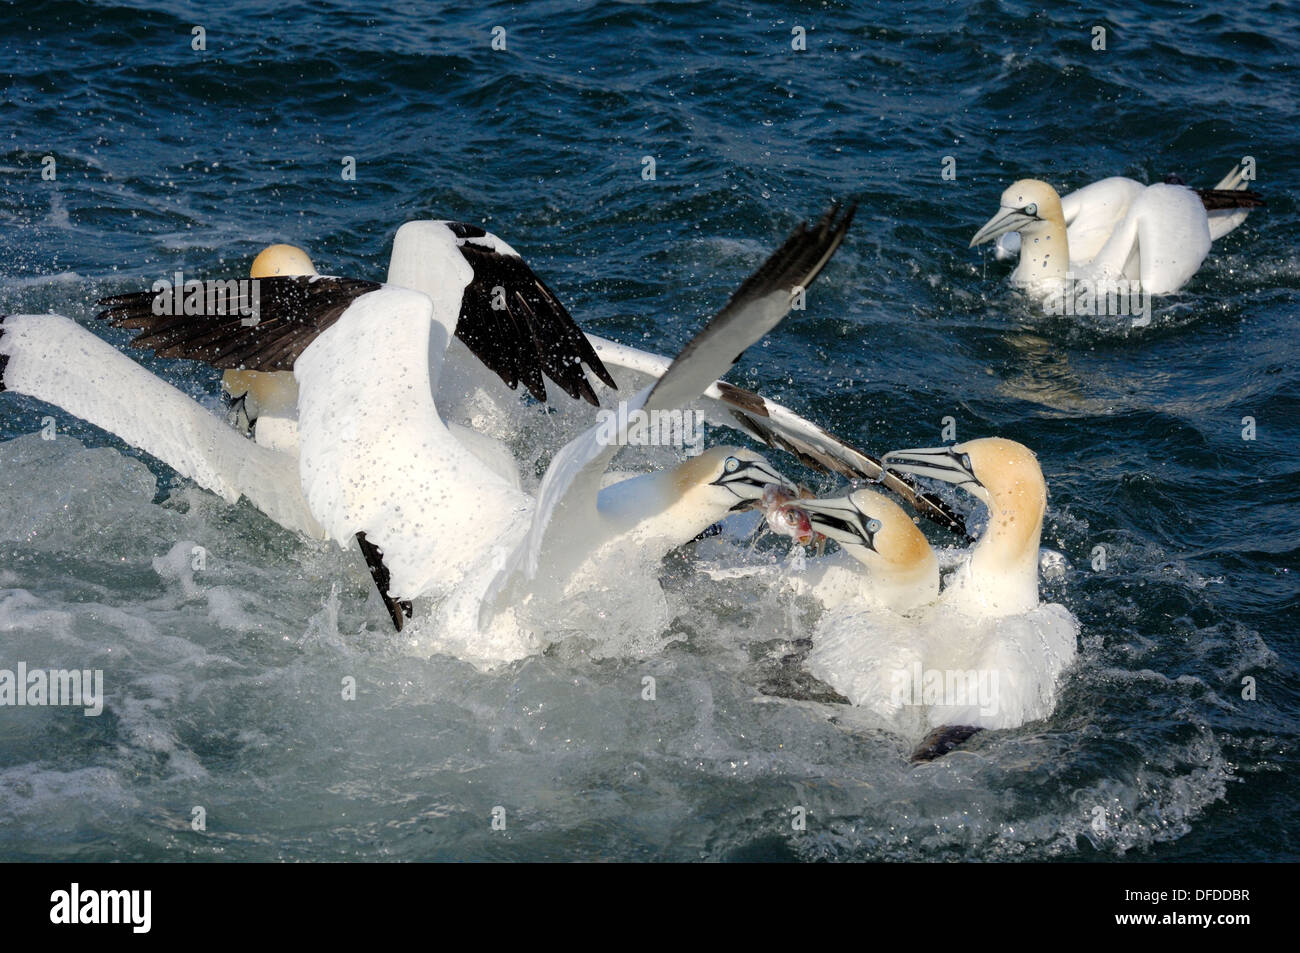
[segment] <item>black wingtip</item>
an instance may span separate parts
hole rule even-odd
[[[9,355],[5,354],[0,354],[0,392],[5,391],[4,375],[9,359]],[[0,314],[0,340],[4,335],[4,322],[8,315]]]
[[[1236,209],[1249,209],[1263,207],[1267,204],[1260,194],[1252,190],[1243,190],[1195,189],[1207,211],[1212,211]]]
[[[389,594],[390,574],[382,559],[382,550],[367,540],[364,532],[358,532],[356,537],[379,593],[397,632],[402,632],[406,619],[412,618],[413,606],[409,600],[396,600]]]

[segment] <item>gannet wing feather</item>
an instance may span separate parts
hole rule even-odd
[[[699,397],[717,377],[734,365],[746,349],[777,325],[788,311],[799,288],[807,289],[840,245],[856,210],[852,205],[841,218],[837,204],[811,229],[805,223],[740,286],[728,302],[685,347],[656,381],[629,400],[629,412],[639,409],[672,409]],[[526,537],[507,560],[507,564],[489,586],[483,605],[487,614],[499,594],[518,577],[536,578],[546,547],[557,539],[569,549],[569,563],[574,559],[573,547],[599,519],[598,498],[603,475],[618,448],[596,425],[566,444],[552,461],[539,487],[534,515]]]
[[[287,371],[316,336],[333,325],[357,298],[385,286],[367,280],[332,276],[277,276],[256,279],[257,299],[253,300],[253,281],[223,282],[231,288],[230,296],[182,298],[189,313],[174,314],[173,290],[137,292],[102,298],[100,316],[115,326],[142,331],[131,342],[132,347],[149,348],[162,357],[198,360],[226,370]],[[545,377],[549,377],[571,395],[598,404],[583,369],[584,364],[611,387],[615,384],[563,304],[511,247],[477,226],[453,222],[419,223],[438,227],[446,244],[427,253],[459,253],[468,279],[461,291],[455,334],[479,360],[514,390],[521,382],[537,400],[546,401]],[[433,267],[434,274],[445,275],[448,269]],[[248,317],[256,309],[256,324]]]
[[[196,295],[185,313],[173,314],[177,303],[171,290],[128,293],[105,298],[98,302],[104,309],[96,316],[117,327],[142,331],[129,342],[133,347],[153,350],[160,357],[197,360],[219,368],[261,371],[288,371],[317,334],[331,326],[358,297],[382,287],[374,281],[326,276],[278,276],[227,283],[237,289],[227,296]]]
[[[715,380],[732,367],[746,349],[773,329],[787,315],[796,294],[809,288],[842,242],[857,209],[851,205],[842,217],[836,204],[812,228],[802,222],[779,249],[737,289],[728,302],[683,349],[665,374],[654,384],[645,404],[648,409],[678,407],[700,396]]]
[[[1263,197],[1249,188],[1251,181],[1244,178],[1244,167],[1235,164],[1228,174],[1210,190],[1197,190],[1207,211],[1208,223],[1211,241],[1216,241],[1240,226],[1247,218],[1252,208],[1261,207],[1265,204]]]
[[[67,317],[47,314],[0,317],[0,389],[25,394],[52,404],[111,433],[155,457],[179,473],[233,504],[242,495],[281,526],[323,539],[324,531],[309,511],[299,488],[297,458],[260,446],[230,428],[225,421]]]
[[[910,479],[882,469],[880,461],[778,403],[753,392],[717,379],[704,392],[706,412],[711,424],[736,428],[761,443],[791,453],[812,470],[839,474],[851,480],[877,481],[907,501],[922,516],[961,535],[967,534],[962,517],[935,495],[922,492]],[[671,362],[669,358],[588,334],[595,348],[607,365],[630,370],[651,377],[658,377],[666,372]]]
[[[1061,198],[1062,210],[1067,229],[1070,265],[1077,268],[1093,261],[1125,217],[1136,198],[1146,188],[1143,184],[1125,177],[1114,176],[1091,183]]]
[[[520,383],[539,401],[547,400],[543,374],[559,385],[570,397],[583,399],[597,407],[599,403],[584,373],[583,363],[611,388],[616,384],[566,308],[554,293],[509,245],[479,227],[460,223],[446,223],[456,236],[458,249],[472,268],[474,277],[464,291],[455,335],[489,368],[514,390]]]

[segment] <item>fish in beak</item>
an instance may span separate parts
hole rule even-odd
[[[764,513],[768,527],[778,535],[792,538],[798,545],[808,546],[818,539],[818,535],[813,528],[808,513],[798,504],[804,499],[813,495],[803,487],[793,493],[785,487],[772,484],[765,489],[760,507]]]

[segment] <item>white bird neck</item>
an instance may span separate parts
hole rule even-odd
[[[860,545],[847,545],[842,547],[859,565],[863,588],[873,599],[895,611],[904,612],[934,600],[939,590],[939,571],[937,557],[923,534],[911,523],[904,527],[888,527],[888,546],[882,538],[882,549],[889,553],[889,557]]]
[[[657,559],[671,549],[693,538],[727,514],[701,487],[682,491],[680,471],[684,465],[660,470],[618,482],[601,490],[598,499],[598,509],[612,535],[621,536],[624,544],[630,539],[657,552],[646,554]]]
[[[976,589],[982,609],[990,615],[1008,615],[1026,612],[1038,605],[1038,563],[1042,524],[1046,505],[1046,486],[1039,474],[1024,472],[989,492],[989,525],[974,548],[969,563],[970,575],[968,583]]]
[[[400,227],[394,239],[386,283],[425,293],[434,302],[433,315],[450,333],[454,333],[458,321],[463,291],[474,278],[473,270],[457,247],[454,234],[441,222],[413,221]]]
[[[897,612],[905,612],[933,601],[939,593],[939,572],[937,558],[929,549],[924,556],[908,564],[891,563],[880,559],[867,559],[862,546],[845,547],[860,564],[863,589],[877,602]]]
[[[1012,276],[1013,283],[1035,290],[1049,291],[1054,287],[1061,287],[1068,275],[1070,259],[1067,232],[1063,216],[1058,212],[1048,214],[1044,219],[1032,222],[1020,230],[1021,244],[1019,264]]]

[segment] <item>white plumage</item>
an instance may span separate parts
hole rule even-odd
[[[1140,282],[1141,289],[1150,295],[1176,292],[1196,273],[1215,241],[1242,223],[1253,206],[1261,204],[1237,168],[1212,189],[1201,193],[1177,183],[1145,185],[1120,176],[1100,180],[1061,198],[1049,184],[1032,178],[1016,181],[1002,193],[999,212],[974,235],[971,246],[998,239],[999,257],[1019,252],[1019,262],[1011,277],[1012,283],[1039,297],[1057,293],[1067,279],[1099,285],[1119,280]]]

